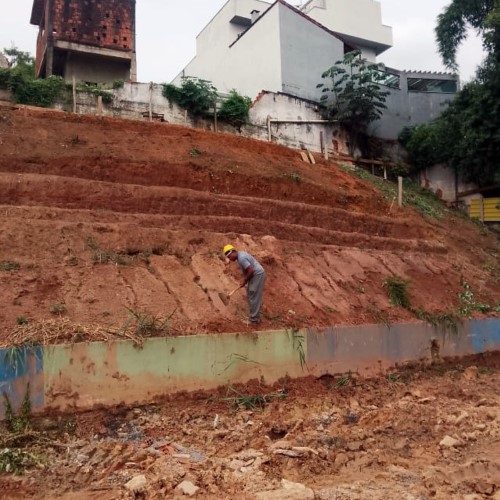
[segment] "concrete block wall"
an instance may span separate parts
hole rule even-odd
[[[88,409],[98,406],[110,406],[122,403],[130,405],[151,402],[166,395],[182,391],[211,390],[220,386],[260,379],[271,384],[287,376],[294,378],[310,375],[336,374],[350,371],[366,375],[380,374],[390,367],[404,362],[483,353],[500,349],[500,317],[464,322],[457,332],[439,331],[423,323],[399,324],[390,326],[372,325],[291,331],[270,331],[253,334],[219,334],[146,339],[141,348],[128,341],[50,346],[25,349],[18,363],[13,363],[12,351],[0,349],[0,392],[5,392],[15,408],[19,408],[29,383],[33,411],[40,412],[50,409],[65,411],[72,409]],[[4,407],[0,411],[0,418],[4,418]]]

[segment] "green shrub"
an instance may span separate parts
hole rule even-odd
[[[411,305],[407,289],[410,283],[410,282],[401,278],[397,276],[392,276],[385,279],[383,283],[384,288],[386,288],[389,300],[392,305],[396,307],[402,307],[406,309],[410,309]]]
[[[10,90],[16,103],[44,107],[50,107],[61,96],[65,89],[65,83],[62,77],[52,76],[46,79],[36,79],[29,68],[23,68],[18,66],[13,68],[5,69],[0,70],[0,88],[6,90]]]
[[[195,115],[202,115],[207,113],[215,104],[217,97],[217,90],[210,81],[196,78],[184,78],[180,88],[172,84],[164,84],[162,94],[170,103],[175,103]]]
[[[223,102],[218,114],[220,118],[236,125],[241,125],[247,121],[250,108],[252,104],[252,100],[248,97],[240,95],[234,88],[230,93],[229,97]]]

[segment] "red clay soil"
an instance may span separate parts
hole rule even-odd
[[[405,365],[384,376],[368,379],[351,374],[282,381],[271,388],[254,381],[244,386],[214,392],[172,396],[164,401],[132,408],[122,406],[82,413],[49,414],[32,418],[34,437],[23,448],[39,466],[30,465],[24,475],[0,474],[1,499],[47,499],[82,500],[183,499],[177,485],[187,480],[199,489],[194,498],[221,500],[337,499],[342,500],[465,500],[498,499],[500,492],[500,416],[498,388],[500,384],[500,353],[489,353],[479,356],[424,365]],[[299,491],[284,490],[282,479],[299,484]],[[133,488],[129,481],[142,475],[143,482]]]
[[[416,320],[410,312],[390,306],[382,280],[394,274],[412,281],[409,290],[412,305],[433,313],[457,311],[464,279],[471,285],[476,301],[493,305],[500,296],[498,273],[499,241],[448,209],[444,220],[426,218],[410,208],[397,209],[371,185],[317,157],[317,165],[303,163],[297,151],[269,143],[171,125],[99,118],[32,109],[0,110],[0,304],[0,340],[4,340],[25,318],[31,325],[61,315],[78,324],[121,328],[130,316],[129,310],[164,318],[173,313],[170,323],[172,332],[189,334],[206,332],[245,331],[247,308],[243,290],[234,295],[227,305],[221,298],[238,284],[239,270],[221,259],[221,248],[226,242],[253,253],[268,271],[262,329]]]

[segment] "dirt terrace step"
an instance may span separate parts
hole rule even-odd
[[[46,227],[45,232],[56,224],[70,222],[74,228],[91,233],[94,231],[110,233],[117,231],[121,232],[124,225],[129,232],[134,225],[145,230],[154,230],[160,239],[162,232],[175,231],[189,231],[217,233],[221,234],[233,233],[237,234],[250,233],[255,236],[272,236],[282,241],[307,243],[341,247],[350,247],[366,249],[419,252],[445,254],[448,250],[444,245],[421,239],[398,239],[357,233],[327,230],[320,228],[277,222],[270,220],[234,217],[212,216],[123,214],[115,212],[107,212],[82,210],[62,210],[44,207],[22,207],[0,206],[0,220],[5,216],[12,220],[19,219],[19,227],[30,233],[34,233],[34,227]],[[69,229],[68,223],[64,229]]]
[[[0,173],[0,203],[15,205],[39,205],[73,209],[97,209],[125,213],[183,215],[187,216],[204,215],[256,219],[350,233],[357,233],[401,239],[425,238],[431,235],[431,229],[407,220],[355,213],[340,209],[275,200],[227,195],[220,195],[180,188],[164,187],[149,187],[137,185],[111,183],[53,176],[44,176],[33,174],[10,174]]]

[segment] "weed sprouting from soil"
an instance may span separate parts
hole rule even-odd
[[[134,335],[141,337],[149,337],[160,336],[164,334],[169,334],[171,331],[170,321],[176,311],[176,308],[168,317],[162,317],[158,315],[153,315],[143,311],[136,311],[130,308],[126,307],[130,314],[129,318],[123,327],[123,331],[127,332],[131,330]]]
[[[24,368],[26,364],[26,353],[27,347],[22,345],[14,345],[16,346],[11,346],[6,349],[4,357],[4,362],[7,367],[14,372],[16,376],[21,373]]]
[[[300,184],[302,180],[302,178],[300,175],[300,174],[292,172],[293,173],[285,174],[285,176],[293,181],[298,184]]]
[[[232,353],[229,357],[229,362],[221,373],[225,372],[235,364],[239,362],[248,363],[259,365],[261,365],[261,363],[257,361],[253,360],[248,357],[244,355],[241,355],[237,353]]]
[[[14,261],[0,261],[0,271],[5,272],[15,272],[19,270],[20,270],[21,266],[20,264]]]
[[[150,268],[150,258],[152,255],[159,256],[164,255],[167,250],[164,246],[157,246],[149,248],[136,248],[134,247],[116,250],[102,249],[96,241],[94,237],[90,236],[86,240],[87,247],[92,250],[92,261],[96,264],[112,263],[123,266],[135,264],[139,262],[143,262],[149,270],[154,268]],[[77,265],[78,261],[77,259],[76,261],[73,265]]]
[[[478,302],[470,285],[465,279],[462,283],[463,290],[458,296],[459,300],[461,304],[459,308],[460,314],[469,318],[471,317],[473,312],[481,312],[483,313],[492,311],[492,307],[484,303]]]
[[[397,276],[392,276],[385,279],[383,283],[384,288],[386,288],[388,297],[391,304],[396,307],[401,307],[406,309],[410,309],[411,305],[410,300],[408,294],[408,287],[410,283],[409,281]]]
[[[15,414],[8,396],[5,392],[3,393],[5,410],[5,418],[7,429],[11,432],[17,434],[25,433],[27,431],[31,428],[32,408],[30,398],[30,388],[28,383],[25,395],[19,411],[17,415]]]
[[[240,392],[231,386],[228,386],[226,397],[221,400],[228,402],[235,410],[244,409],[253,411],[257,410],[261,410],[269,404],[270,402],[285,399],[287,395],[286,388],[284,387],[280,390],[272,393],[264,394],[259,393],[255,394],[245,394]]]
[[[38,458],[24,450],[17,448],[6,448],[0,451],[0,472],[19,474],[23,473],[27,467],[31,466],[40,461]]]
[[[126,265],[127,263],[123,256],[116,252],[109,250],[104,250],[100,248],[96,241],[93,237],[88,237],[86,242],[88,247],[92,250],[92,261],[97,264],[102,264],[111,262],[120,265]]]
[[[351,370],[348,373],[342,374],[334,385],[335,388],[339,388],[348,386],[352,386],[354,383],[354,381]]]
[[[0,434],[0,472],[19,474],[23,473],[27,467],[31,466],[41,461],[40,458],[22,449],[19,444],[31,439],[33,433],[31,432],[32,422],[32,410],[30,398],[30,388],[28,383],[24,398],[18,413],[16,414],[6,393],[3,393],[5,410],[5,425],[10,434],[6,436]]]
[[[56,303],[56,304],[51,305],[50,309],[49,309],[52,314],[57,315],[61,315],[67,312],[67,307],[63,304]]]
[[[455,334],[458,334],[458,330],[459,326],[462,322],[459,316],[452,312],[444,312],[435,314],[424,310],[419,308],[415,309],[412,309],[412,311],[417,318],[421,320],[426,322],[432,326],[436,328],[442,329],[444,331],[450,331]]]
[[[500,279],[500,266],[493,262],[487,262],[482,266],[485,271],[489,272],[492,277],[497,281],[499,281]]]
[[[376,322],[379,324],[385,325],[388,329],[390,329],[392,325],[386,313],[378,308],[372,305],[368,306],[368,311]]]
[[[29,323],[28,319],[24,316],[18,316],[16,319],[16,323],[19,325],[25,325]]]
[[[299,328],[293,327],[290,333],[287,333],[291,339],[293,347],[293,349],[297,351],[299,358],[299,360],[302,370],[307,366],[304,345],[305,338],[303,334],[301,334]]]

